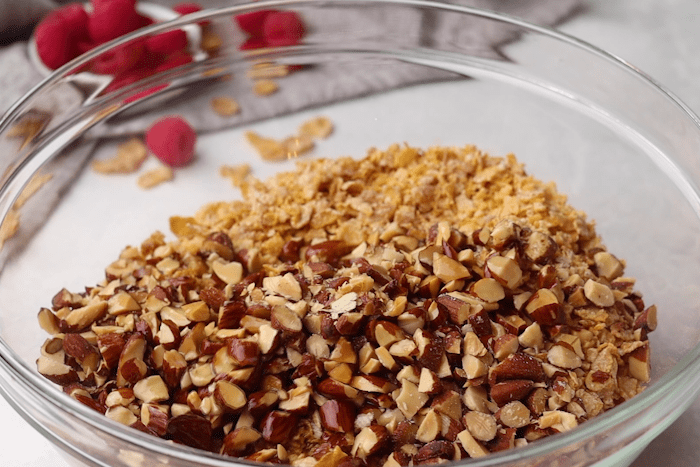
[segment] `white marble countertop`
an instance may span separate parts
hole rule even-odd
[[[561,25],[559,29],[612,53],[638,68],[676,95],[697,113],[700,113],[700,56],[697,50],[700,43],[700,3],[695,0],[667,0],[660,2],[652,0],[589,0],[582,11]],[[0,465],[18,467],[51,467],[80,466],[77,462],[70,461],[20,417],[4,400],[0,397],[0,443],[1,448]],[[700,466],[700,447],[697,442],[700,437],[700,401],[695,401],[691,408],[653,442],[632,465],[638,467],[663,465],[667,467]]]

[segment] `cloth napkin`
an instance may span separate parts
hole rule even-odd
[[[88,160],[99,150],[100,140],[140,133],[164,113],[183,115],[198,130],[216,130],[265,118],[274,115],[361,96],[401,86],[447,79],[455,79],[457,75],[408,64],[394,63],[365,74],[353,69],[353,65],[335,65],[319,71],[333,77],[310,86],[304,73],[293,73],[283,79],[284,90],[263,100],[235,87],[244,85],[241,80],[223,81],[207,87],[204,92],[188,92],[186,100],[168,102],[167,106],[155,106],[148,112],[126,118],[115,118],[91,131],[89,144],[83,143],[73,155],[51,163],[46,169],[53,172],[52,182],[42,189],[43,196],[28,200],[22,210],[19,232],[0,249],[0,271],[5,257],[21,249],[49,215],[55,203]],[[331,31],[333,23],[341,27],[344,22],[361,21],[368,38],[375,31],[379,35],[394,27],[399,38],[404,31],[420,31],[420,37],[406,38],[416,41],[416,45],[430,46],[432,41],[462,49],[467,46],[478,55],[501,59],[499,46],[517,39],[517,35],[502,24],[469,23],[455,16],[452,21],[421,16],[407,9],[402,17],[390,16],[380,8],[371,8],[364,12],[337,11],[331,8],[322,23]],[[47,12],[63,4],[66,0],[0,0],[0,115],[45,77],[30,59],[27,37],[32,28]],[[529,22],[545,26],[554,26],[580,11],[584,0],[450,0],[450,3],[481,8],[521,18]],[[241,112],[233,118],[225,119],[211,111],[207,104],[213,95],[234,95],[241,106]],[[74,87],[66,86],[63,91],[39,104],[48,113],[57,108],[63,109],[82,99]],[[212,8],[234,4],[231,0],[199,0],[203,7]],[[165,6],[173,6],[183,0],[151,0]],[[0,151],[0,173],[5,171],[9,164]],[[306,38],[313,40],[313,29]],[[192,105],[193,98],[202,101]]]

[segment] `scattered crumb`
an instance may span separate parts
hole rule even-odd
[[[255,64],[248,70],[247,75],[250,79],[264,79],[279,78],[287,76],[289,73],[289,69],[286,65],[269,62],[261,62]]]
[[[172,180],[174,177],[174,172],[170,167],[163,165],[150,170],[140,175],[137,181],[138,186],[144,189],[150,189],[165,182]]]
[[[220,168],[220,175],[231,180],[234,187],[240,188],[242,184],[251,171],[250,164],[240,164],[242,165],[230,166],[225,165]]]
[[[324,116],[320,116],[306,121],[299,127],[298,132],[299,135],[306,135],[313,138],[320,138],[324,139],[330,136],[334,129],[333,122],[328,118]]]
[[[203,33],[202,38],[200,44],[201,49],[207,52],[216,52],[220,49],[223,44],[222,38],[218,34],[214,32],[206,29]]]
[[[46,126],[51,118],[50,114],[43,112],[31,112],[26,115],[19,121],[8,131],[7,136],[9,138],[19,138],[23,140],[21,145],[20,150],[25,148]]]
[[[273,94],[278,91],[279,87],[275,81],[268,79],[263,79],[255,82],[253,86],[253,91],[256,95],[261,96],[267,96]]]
[[[19,209],[25,204],[28,199],[32,196],[54,176],[50,172],[45,174],[38,174],[34,175],[27,185],[20,194],[14,204],[13,209]]]
[[[229,97],[216,97],[211,100],[211,107],[218,115],[228,117],[232,116],[240,112],[240,106],[237,101]]]
[[[116,155],[109,159],[93,161],[92,165],[93,171],[103,174],[127,174],[136,172],[145,160],[148,155],[148,151],[146,145],[139,138],[132,138],[118,146]]]
[[[20,216],[18,211],[12,208],[8,213],[5,219],[0,226],[0,251],[4,245],[5,241],[13,237],[17,232],[19,228],[20,220]]]

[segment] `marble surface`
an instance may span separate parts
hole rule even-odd
[[[590,0],[580,12],[559,26],[560,30],[580,38],[614,54],[641,70],[682,100],[696,113],[700,113],[700,59],[697,48],[700,43],[700,3],[695,0],[665,0],[661,2],[650,0]],[[50,466],[54,467],[79,466],[76,462],[69,461],[15,412],[4,400],[0,397],[0,445],[2,449],[0,465],[18,467]],[[632,465],[636,467],[660,466],[673,467],[700,465],[700,446],[696,443],[700,436],[700,401],[695,401],[691,408],[655,440]]]

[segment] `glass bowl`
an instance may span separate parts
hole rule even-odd
[[[535,178],[553,181],[573,206],[586,212],[611,252],[627,261],[626,273],[635,277],[646,302],[659,305],[659,328],[649,336],[652,348],[652,380],[644,393],[571,430],[517,449],[461,462],[476,466],[539,466],[627,465],[692,403],[700,391],[700,327],[698,323],[700,271],[700,200],[696,183],[699,178],[700,126],[696,117],[680,102],[639,71],[607,53],[565,35],[490,12],[427,1],[338,1],[262,1],[199,13],[149,27],[97,49],[56,71],[10,110],[0,124],[0,213],[5,231],[17,230],[0,251],[0,378],[3,395],[26,420],[61,449],[90,466],[227,466],[247,463],[207,453],[152,437],[111,421],[71,398],[35,371],[39,349],[46,336],[37,323],[37,313],[62,286],[74,291],[96,282],[125,245],[140,243],[154,231],[167,231],[170,215],[189,215],[208,201],[236,199],[240,194],[217,173],[220,166],[248,163],[258,179],[294,167],[294,159],[274,163],[262,161],[243,140],[247,130],[283,139],[310,117],[324,114],[335,123],[334,135],[318,143],[311,157],[363,156],[369,147],[384,148],[396,142],[417,146],[474,144],[493,155],[515,154]],[[138,134],[160,115],[184,113],[199,131],[196,161],[176,171],[174,180],[148,191],[136,187],[136,175],[104,176],[89,169],[90,154],[110,154],[127,135]],[[215,36],[202,35],[202,48],[188,62],[116,84],[113,76],[90,73],[90,63],[126,44],[154,34],[205,22]],[[306,32],[299,41],[262,46],[238,30],[234,16],[266,9],[293,10],[303,17]],[[216,96],[230,96],[240,104],[240,113],[225,117],[212,114],[210,103]],[[250,91],[263,73],[280,87],[267,97]],[[32,197],[19,196],[35,175],[46,175]],[[284,65],[289,75],[278,74],[270,65]]]

